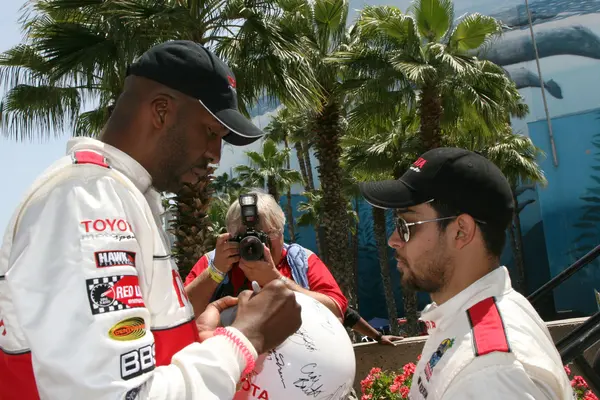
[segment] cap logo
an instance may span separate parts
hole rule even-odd
[[[228,75],[227,78],[230,86],[234,89],[236,88],[236,81],[233,77]]]
[[[412,170],[416,172],[420,172],[421,170],[427,162],[428,161],[421,157],[417,159],[410,168]]]

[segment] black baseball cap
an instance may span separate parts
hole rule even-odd
[[[265,134],[249,120],[239,112],[238,108],[235,76],[228,66],[210,51],[203,46],[193,41],[178,40],[166,42],[155,46],[148,50],[128,68],[127,75],[139,76],[152,80],[196,99],[220,122],[230,131],[223,139],[233,145],[240,146],[250,144]]]
[[[374,206],[382,208],[405,208],[421,204],[434,199],[471,216],[475,219],[494,225],[507,226],[513,216],[514,205],[511,188],[507,180],[497,166],[481,155],[464,149],[454,148],[436,148],[421,155],[399,179],[365,183],[359,185],[361,192],[367,201]]]

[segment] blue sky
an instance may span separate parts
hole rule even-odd
[[[64,153],[68,135],[55,139],[27,141],[18,143],[13,139],[8,139],[0,135],[0,182],[3,194],[0,198],[0,230],[4,230],[10,219],[14,210],[27,189],[37,176],[47,168],[50,164]],[[17,21],[20,14],[19,10],[23,2],[19,1],[4,1],[2,5],[2,13],[0,13],[0,51],[4,51],[19,43],[21,38],[20,28]]]

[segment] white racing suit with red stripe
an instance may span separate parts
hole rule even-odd
[[[428,328],[429,335],[414,374],[410,394],[410,400],[451,400],[481,399],[492,400],[509,399],[513,400],[528,399],[571,400],[574,396],[558,352],[555,347],[545,324],[528,301],[512,288],[508,272],[505,267],[499,267],[482,278],[440,306],[430,305],[422,313],[421,318]]]
[[[69,141],[67,155],[50,167],[34,184],[19,207],[7,229],[0,253],[0,400],[59,399],[231,399],[246,363],[242,352],[223,336],[213,337],[200,344],[191,306],[186,296],[161,223],[162,208],[159,193],[152,188],[150,175],[142,166],[126,154],[97,140],[82,138]],[[236,331],[255,357],[255,350],[243,335]]]

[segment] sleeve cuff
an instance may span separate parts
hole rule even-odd
[[[258,357],[258,354],[256,350],[249,340],[248,340],[242,332],[235,328],[231,326],[229,326],[225,328],[225,329],[233,334],[240,339],[240,340],[246,347],[250,352],[254,359],[255,361]],[[238,350],[239,355],[237,356],[243,359],[244,359],[244,363],[245,365],[245,360],[241,352]]]

